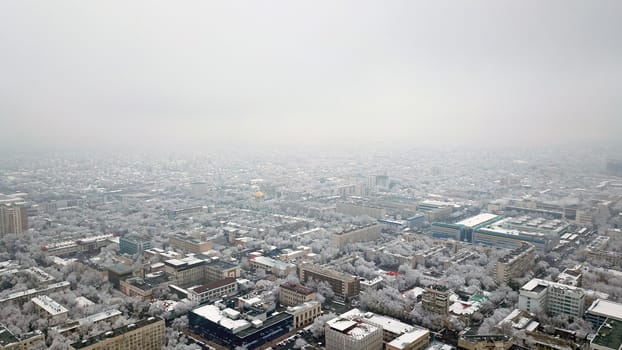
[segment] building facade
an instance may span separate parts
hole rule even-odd
[[[344,247],[346,244],[350,243],[372,241],[380,238],[380,236],[382,229],[382,224],[373,224],[368,226],[344,232],[338,233],[334,233],[331,237],[331,242],[332,246],[340,248]]]
[[[518,308],[532,313],[545,312],[551,316],[564,315],[578,317],[582,317],[585,310],[585,292],[583,289],[558,283],[534,278],[520,288],[519,295]]]
[[[131,236],[120,237],[119,242],[119,254],[125,254],[134,255],[140,253],[145,250],[152,248],[152,244],[148,237],[144,236],[136,235],[129,235]]]
[[[188,299],[199,304],[201,304],[217,300],[224,296],[237,294],[238,290],[238,285],[235,278],[230,277],[205,284],[200,286],[188,288]]]
[[[212,242],[208,240],[204,240],[186,235],[175,234],[169,238],[169,245],[173,248],[180,251],[187,253],[191,253],[198,254],[206,252],[212,249]]]
[[[328,321],[325,325],[326,350],[381,350],[383,347],[383,333],[382,328],[365,323],[360,320],[354,320],[338,317]]]
[[[27,208],[20,206],[11,204],[11,205],[0,204],[0,236],[7,234],[20,234],[26,232],[28,229],[28,217]]]
[[[299,273],[300,279],[304,284],[311,279],[318,281],[326,281],[331,287],[336,296],[343,299],[347,299],[353,297],[358,296],[360,292],[360,282],[358,277],[343,273],[330,269],[315,265],[307,264],[301,264],[299,267]]]
[[[160,350],[164,344],[165,334],[165,324],[163,319],[155,317],[151,317],[142,320],[84,340],[71,344],[70,349],[81,350],[132,350],[136,349],[147,350]]]
[[[508,284],[512,278],[519,277],[523,275],[532,268],[535,262],[535,257],[536,251],[534,246],[528,243],[522,243],[520,247],[514,249],[507,255],[497,261],[495,268],[495,278],[498,284]]]
[[[39,331],[18,335],[13,334],[10,330],[1,324],[0,325],[0,350],[20,350],[37,349],[41,349],[45,348],[45,337],[42,332]]]
[[[422,295],[422,305],[424,310],[436,314],[443,315],[447,315],[449,310],[449,300],[450,292],[446,287],[442,286],[431,286],[426,288]]]
[[[284,305],[291,306],[302,304],[306,302],[314,301],[316,298],[316,294],[314,290],[305,286],[304,285],[287,282],[282,284],[281,284],[279,292],[279,303]]]
[[[313,323],[316,318],[320,316],[322,312],[320,303],[316,301],[310,301],[296,306],[288,307],[286,312],[292,315],[293,319],[293,325],[295,329],[303,328]]]

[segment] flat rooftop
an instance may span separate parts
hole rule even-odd
[[[592,304],[587,311],[592,314],[606,317],[622,321],[622,304],[606,300],[596,299]]]
[[[109,338],[113,338],[123,334],[148,325],[161,321],[163,322],[162,318],[154,317],[151,317],[112,330],[78,342],[71,344],[74,349],[81,349],[92,345],[104,339]]]
[[[413,331],[414,327],[398,320],[393,318],[381,315],[376,314],[371,312],[363,312],[356,308],[355,308],[341,315],[340,318],[347,319],[359,319],[363,320],[363,322],[372,324],[383,329],[384,330],[394,334],[402,334]]]
[[[389,344],[395,348],[400,349],[404,349],[419,339],[429,337],[429,330],[422,328],[416,328],[411,331],[403,334],[391,341]]]
[[[19,339],[12,334],[8,329],[1,325],[0,326],[0,346],[4,347],[8,345],[19,341]]]
[[[363,339],[372,333],[378,330],[379,328],[373,325],[343,318],[340,316],[328,321],[327,324],[330,328],[341,333],[345,334],[350,337],[359,340]]]
[[[498,219],[502,218],[498,215],[487,213],[483,213],[463,220],[456,223],[458,225],[463,225],[472,228],[478,225],[480,225],[494,219]]]
[[[48,313],[52,316],[60,315],[68,312],[68,309],[58,303],[46,295],[42,295],[37,297],[32,298],[32,302],[37,305]]]
[[[611,349],[620,349],[622,346],[622,321],[617,320],[607,319],[602,325],[599,329],[595,337],[591,343],[594,344]]]

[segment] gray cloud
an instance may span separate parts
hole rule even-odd
[[[491,144],[554,144],[572,142],[610,142],[622,131],[622,24],[618,17],[622,9],[620,1],[436,1],[432,2],[392,1],[297,2],[279,1],[204,2],[114,1],[3,1],[0,6],[0,130],[10,130],[0,141],[0,147],[18,147],[25,144],[35,147],[185,147],[222,146],[355,145],[361,143],[416,145]]]

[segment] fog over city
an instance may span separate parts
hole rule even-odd
[[[483,350],[622,350],[622,1],[591,0],[463,1],[56,1],[0,0],[0,350]]]
[[[2,149],[172,149],[320,147],[384,147],[453,146],[564,145],[576,143],[614,144],[622,127],[622,34],[622,2],[614,1],[388,1],[285,1],[186,1],[174,4],[161,1],[4,1],[0,3],[0,129],[6,131],[0,141]]]

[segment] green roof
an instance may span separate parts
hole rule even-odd
[[[607,319],[601,326],[598,330],[597,334],[592,343],[615,350],[619,349],[622,344],[622,321],[615,320],[611,319]]]

